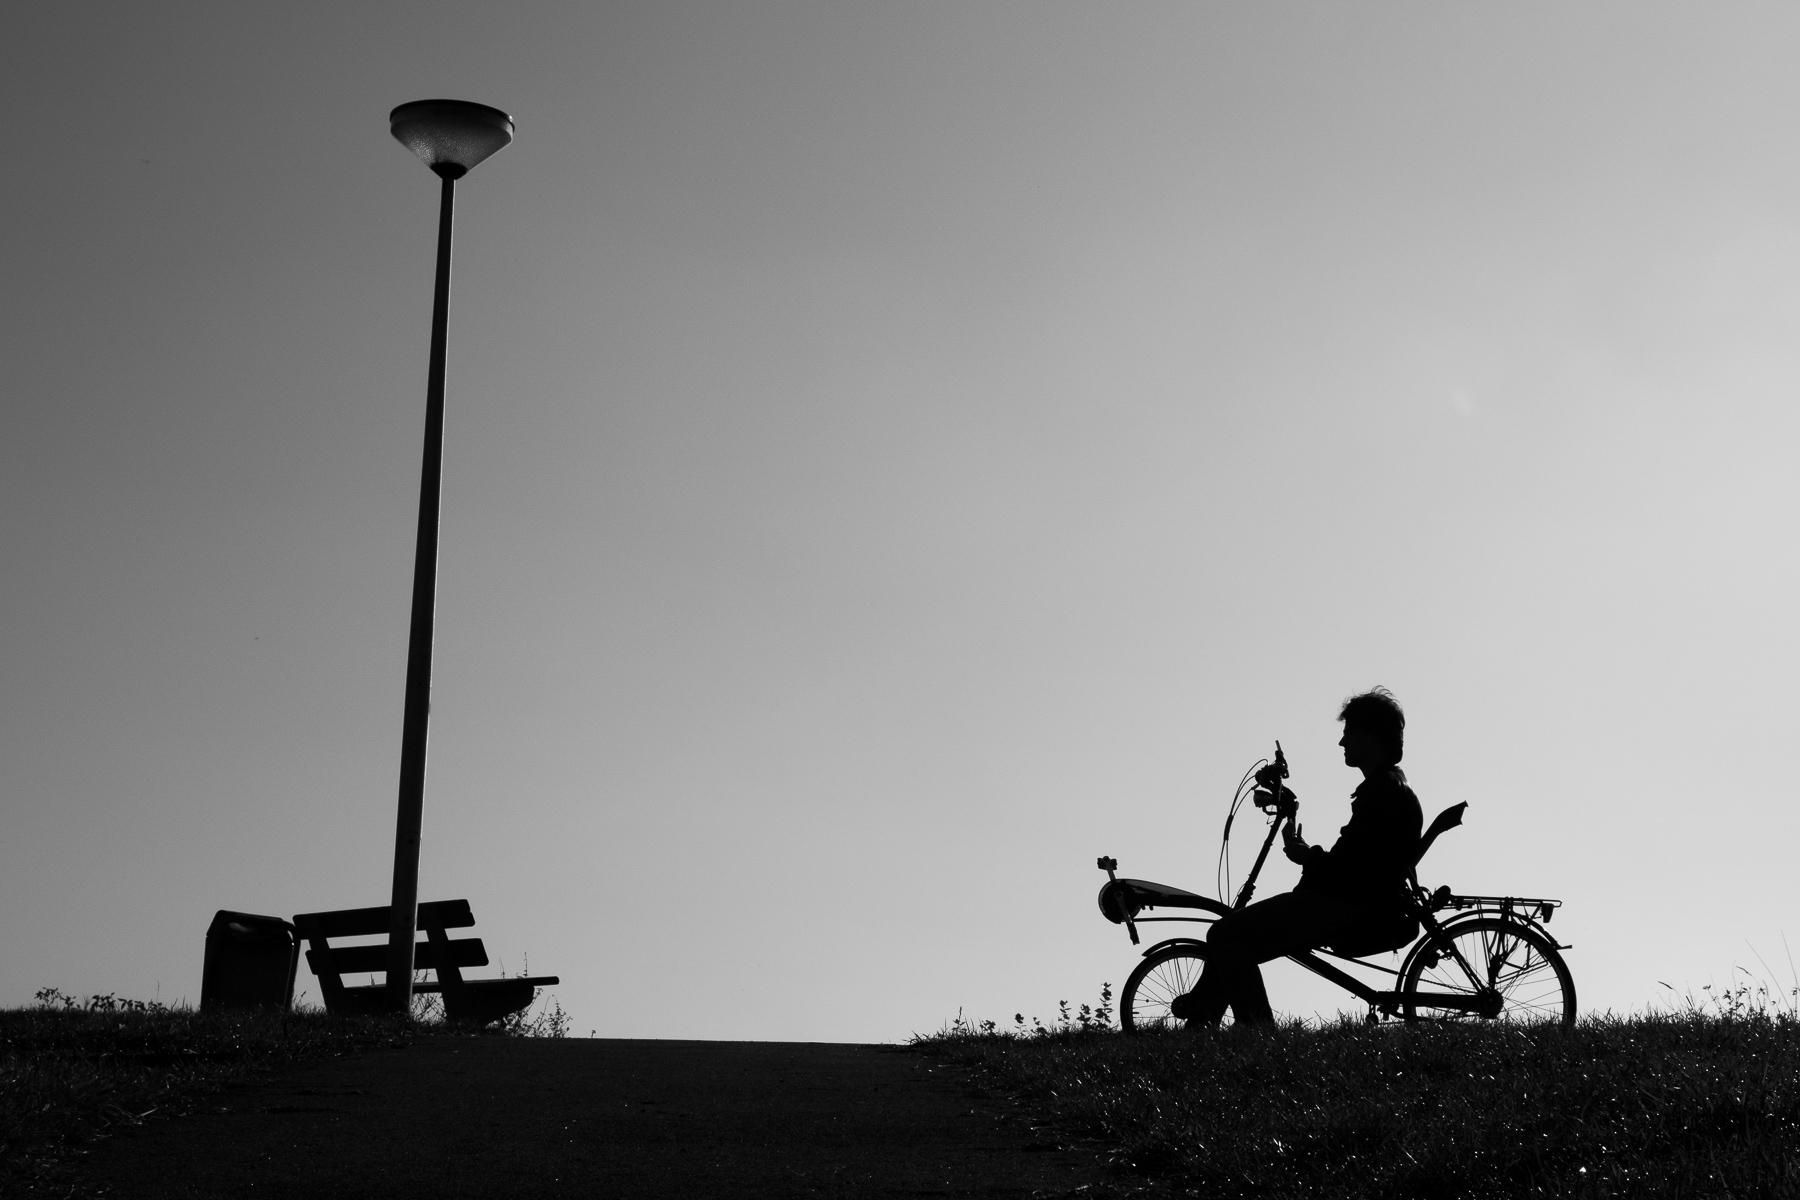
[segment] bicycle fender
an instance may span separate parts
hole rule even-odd
[[[1397,978],[1405,978],[1409,973],[1415,959],[1425,952],[1428,947],[1442,938],[1446,940],[1454,935],[1462,926],[1478,920],[1496,918],[1498,913],[1474,911],[1463,914],[1441,924],[1436,934],[1428,933],[1414,944],[1402,963]],[[1568,948],[1561,945],[1535,920],[1515,914],[1510,919],[1513,923],[1537,933],[1558,949]]]
[[[1397,980],[1406,978],[1410,972],[1416,959],[1426,952],[1427,948],[1442,940],[1447,940],[1454,935],[1455,929],[1468,921],[1480,918],[1481,914],[1473,913],[1454,917],[1449,921],[1440,923],[1436,932],[1426,929],[1423,936],[1413,945],[1402,961],[1396,977]]]
[[[1204,946],[1205,942],[1201,939],[1182,937],[1177,937],[1164,940],[1155,944],[1143,951],[1142,957],[1148,957],[1162,950],[1173,946],[1184,945]]]
[[[1414,944],[1403,960],[1395,976],[1395,987],[1398,988],[1399,982],[1407,977],[1416,959],[1423,953],[1426,947],[1436,941],[1438,935],[1428,931],[1419,941]]]

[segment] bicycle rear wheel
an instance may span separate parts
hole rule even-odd
[[[1169,1013],[1169,1005],[1177,997],[1189,991],[1198,983],[1205,964],[1204,945],[1193,943],[1167,947],[1146,957],[1130,975],[1121,993],[1119,1007],[1121,1027],[1126,1032],[1162,1028],[1182,1028],[1186,1023]]]
[[[1531,926],[1500,917],[1485,917],[1451,925],[1436,935],[1411,959],[1401,985],[1402,1013],[1407,1020],[1553,1022],[1572,1029],[1576,1016],[1576,996],[1571,974],[1552,941]]]

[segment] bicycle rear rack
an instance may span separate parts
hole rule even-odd
[[[1506,918],[1520,918],[1547,924],[1563,902],[1555,899],[1506,896],[1468,895],[1453,894],[1447,885],[1439,888],[1429,896],[1426,906],[1429,911],[1436,912],[1448,908],[1459,910],[1493,911]]]

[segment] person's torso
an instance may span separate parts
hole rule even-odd
[[[1352,794],[1352,816],[1325,857],[1304,871],[1299,887],[1319,891],[1358,903],[1383,902],[1397,896],[1412,867],[1423,828],[1421,805],[1398,768],[1366,779]]]

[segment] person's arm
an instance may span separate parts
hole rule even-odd
[[[1301,827],[1295,823],[1290,821],[1283,829],[1283,853],[1289,860],[1302,865],[1307,861],[1308,853],[1315,848],[1308,845],[1301,836]]]
[[[1283,848],[1285,856],[1291,861],[1302,866],[1303,870],[1311,869],[1326,861],[1328,853],[1323,847],[1309,844],[1304,841],[1302,834],[1302,827],[1292,822],[1283,831]]]

